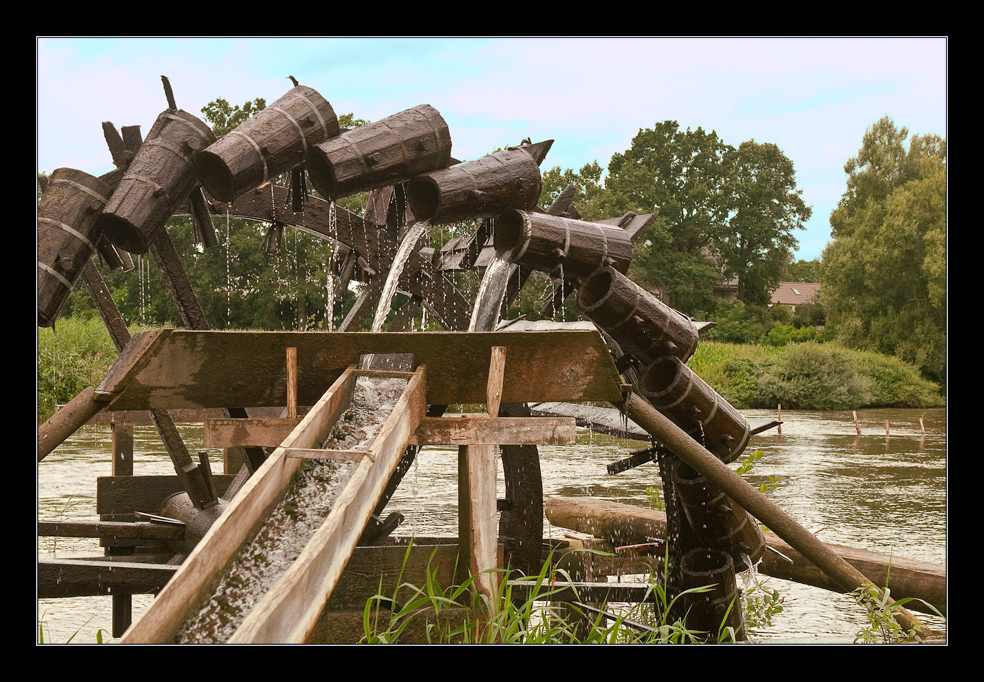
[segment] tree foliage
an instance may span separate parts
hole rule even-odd
[[[812,214],[797,188],[793,164],[774,143],[743,142],[736,148],[724,143],[714,131],[708,133],[701,128],[681,130],[677,121],[667,120],[637,134],[627,152],[612,156],[605,185],[608,196],[596,202],[614,216],[630,210],[657,215],[654,224],[637,240],[632,273],[641,283],[661,289],[668,304],[688,312],[709,305],[712,287],[732,278],[738,282],[738,299],[765,306],[797,244],[794,234]]]
[[[898,128],[890,117],[883,117],[867,130],[858,154],[846,162],[847,190],[830,217],[833,240],[823,252],[821,270],[821,295],[829,324],[836,329],[840,341],[853,347],[877,350],[917,365],[929,378],[944,384],[946,364],[946,142],[936,135],[914,136],[906,150],[907,127]]]
[[[801,190],[797,189],[793,162],[774,144],[750,140],[742,143],[727,156],[728,174],[724,191],[729,211],[728,225],[717,236],[714,242],[716,259],[725,278],[734,278],[738,284],[738,298],[748,303],[765,305],[769,304],[772,292],[779,284],[783,270],[798,243],[794,235],[796,230],[804,229],[804,223],[813,213],[803,200]]]
[[[714,132],[708,133],[701,129],[681,131],[678,122],[669,120],[656,124],[653,128],[639,131],[627,152],[614,154],[609,163],[606,186],[609,196],[605,206],[613,216],[629,211],[654,214],[657,220],[637,239],[633,262],[632,277],[641,284],[659,288],[669,304],[682,310],[692,310],[708,302],[712,286],[721,282],[721,274],[711,258],[714,241],[722,235],[727,225],[728,207],[724,194],[727,177],[727,158],[729,149]]]

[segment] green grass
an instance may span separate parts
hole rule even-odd
[[[72,318],[64,318],[57,321],[54,329],[39,327],[37,335],[37,393],[38,423],[44,422],[54,411],[55,405],[67,403],[87,387],[96,385],[102,380],[115,360],[118,353],[101,319],[84,320]]]
[[[735,633],[725,626],[715,633],[690,630],[682,620],[670,620],[665,614],[673,612],[674,602],[689,593],[707,591],[710,587],[692,589],[670,600],[659,582],[651,579],[648,586],[654,603],[642,603],[616,610],[602,606],[601,613],[588,611],[573,603],[562,605],[548,600],[572,579],[565,571],[553,568],[551,558],[547,559],[538,575],[528,579],[536,584],[526,599],[515,598],[507,571],[499,570],[490,572],[499,583],[497,608],[491,609],[486,597],[480,595],[474,587],[474,576],[460,585],[441,586],[429,569],[423,585],[416,586],[402,581],[392,595],[377,594],[367,601],[363,612],[364,643],[398,643],[413,623],[423,620],[427,643],[445,644],[458,643],[544,644],[549,643],[695,643],[711,639],[719,643],[734,642]]]

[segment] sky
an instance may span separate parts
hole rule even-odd
[[[628,37],[37,37],[37,170],[46,173],[65,166],[98,176],[114,168],[101,131],[104,120],[118,127],[139,125],[144,135],[167,104],[160,76],[169,78],[177,107],[205,120],[201,109],[219,97],[236,106],[260,97],[270,104],[291,89],[290,75],[328,99],[335,112],[374,121],[424,103],[437,109],[450,127],[453,157],[466,162],[529,137],[533,142],[555,140],[541,168],[579,169],[595,161],[605,168],[613,154],[627,150],[638,131],[675,119],[682,130],[704,128],[734,147],[747,140],[775,143],[794,163],[798,185],[814,215],[798,233],[797,259],[818,259],[830,238],[829,215],[846,188],[845,162],[859,151],[865,130],[886,114],[912,134],[947,136],[947,39],[943,37]]]

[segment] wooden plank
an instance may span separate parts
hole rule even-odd
[[[514,417],[494,417],[476,414],[453,417],[425,417],[411,439],[411,445],[465,445],[469,444],[506,445],[567,445],[576,441],[576,426],[574,418],[556,417],[538,417],[534,418]]]
[[[209,448],[224,448],[250,446],[269,447],[277,447],[288,437],[301,421],[299,417],[293,418],[213,418],[204,420],[204,447]]]
[[[286,350],[287,374],[287,419],[297,419],[297,349],[289,346]]]
[[[113,521],[67,521],[47,520],[41,519],[38,523],[38,536],[109,538],[148,539],[157,540],[182,540],[185,530],[183,525],[164,524],[141,522],[137,523]]]
[[[158,590],[173,577],[178,569],[174,566],[161,564],[81,559],[54,559],[38,557],[38,598],[56,598],[105,595],[148,594]]]
[[[298,366],[298,405],[313,405],[328,384],[365,354],[411,353],[429,369],[428,404],[485,403],[487,399],[487,370],[492,347],[503,346],[510,361],[503,374],[501,403],[562,401],[571,402],[596,401],[621,402],[621,383],[609,351],[597,331],[581,329],[544,331],[460,332],[242,332],[175,330],[157,347],[154,360],[134,375],[106,409],[115,410],[283,406],[286,389],[283,361],[285,347],[297,347]]]
[[[285,457],[285,447],[280,447],[272,453],[235,496],[227,509],[189,555],[176,575],[139,620],[130,627],[121,639],[122,643],[163,643],[173,639],[190,609],[194,607],[205,597],[213,576],[230,561],[257,525],[283,496],[290,479],[303,460]],[[288,447],[310,448],[320,443],[351,401],[356,380],[351,371],[346,371],[334,382],[285,441]]]
[[[246,618],[230,639],[228,643],[304,643],[312,631],[381,495],[399,463],[412,435],[426,411],[426,394],[425,367],[419,367],[369,448],[371,455],[363,458],[349,479],[325,521],[287,571]]]

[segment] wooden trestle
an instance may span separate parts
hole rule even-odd
[[[300,405],[314,404],[301,419],[219,419],[206,424],[210,447],[256,445],[272,436],[242,435],[290,430],[202,538],[144,615],[123,634],[122,643],[158,643],[172,641],[192,609],[199,607],[214,581],[285,493],[287,485],[305,457],[358,459],[356,467],[325,521],[298,558],[241,623],[229,643],[305,643],[406,449],[412,445],[459,445],[459,550],[471,575],[480,576],[497,565],[494,444],[566,444],[575,441],[574,418],[499,418],[499,403],[538,401],[620,401],[622,388],[612,360],[599,334],[593,331],[434,333],[203,332],[179,330],[155,330],[133,339],[136,351],[121,354],[121,360],[96,391],[110,410],[202,408],[233,404],[247,406],[284,405],[284,396],[295,395]],[[363,376],[406,376],[409,384],[366,452],[324,450],[319,447],[352,399],[356,378]],[[411,373],[356,369],[362,354],[413,354],[416,367]],[[462,417],[425,417],[429,404],[485,403],[487,414]],[[283,360],[287,348],[296,349],[296,391],[285,383]],[[496,585],[479,577],[476,588],[492,598]],[[331,387],[312,401],[318,385]]]

